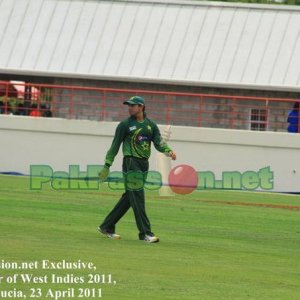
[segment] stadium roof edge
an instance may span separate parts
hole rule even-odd
[[[184,6],[202,6],[206,7],[209,6],[223,8],[231,8],[260,9],[264,10],[268,9],[269,10],[292,11],[300,11],[300,6],[295,5],[273,4],[264,4],[242,3],[233,2],[225,3],[227,2],[209,1],[186,0],[112,0],[114,1],[108,0],[103,0],[109,2],[117,2],[138,3],[161,4],[179,5]],[[98,0],[93,0],[96,1]]]
[[[217,83],[213,81],[203,81],[181,80],[171,79],[173,80],[165,79],[137,77],[117,76],[97,75],[80,74],[55,72],[37,72],[39,71],[34,72],[31,70],[27,70],[7,69],[5,70],[1,70],[2,74],[10,74],[32,76],[40,76],[60,78],[78,79],[99,80],[110,81],[131,82],[142,83],[159,84],[176,85],[200,87],[224,88],[229,89],[241,89],[273,91],[288,92],[300,92],[300,87],[290,86],[270,85],[266,85],[246,83],[231,83],[229,84],[225,82],[224,83],[220,82]]]

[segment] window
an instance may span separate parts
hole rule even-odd
[[[267,126],[268,120],[267,121],[268,116],[268,112],[267,109],[250,109],[250,130],[259,131],[265,131],[267,130]]]

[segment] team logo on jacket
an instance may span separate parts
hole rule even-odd
[[[138,127],[134,126],[130,126],[132,127],[129,127],[129,130],[130,132],[136,129]]]
[[[142,142],[143,141],[148,140],[148,137],[146,136],[139,136],[137,137],[138,141]]]

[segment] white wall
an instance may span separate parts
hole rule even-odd
[[[265,132],[258,132],[204,128],[173,126],[170,145],[178,153],[178,160],[172,163],[174,167],[179,164],[188,164],[192,166],[198,171],[213,171],[217,178],[221,176],[223,171],[236,171],[244,172],[248,170],[256,171],[269,165],[274,173],[274,191],[300,192],[300,135],[296,134]],[[103,164],[106,152],[110,145],[117,123],[58,119],[0,115],[0,135],[1,139],[0,154],[0,172],[13,171],[29,174],[29,168],[31,164],[48,164],[56,171],[60,170],[67,171],[70,164],[78,164],[85,172],[87,164]],[[121,170],[121,148],[111,170]],[[156,170],[155,155],[151,156],[149,169]],[[153,146],[152,152],[156,152]]]

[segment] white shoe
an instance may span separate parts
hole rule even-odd
[[[155,243],[159,242],[159,237],[146,235],[144,236],[146,237],[142,240],[148,243]]]
[[[111,239],[118,240],[116,239],[121,239],[121,236],[118,234],[114,233],[110,233],[106,231],[101,229],[99,225],[98,230],[98,231],[107,237]]]
[[[106,236],[111,239],[118,240],[116,239],[121,239],[121,236],[119,234],[113,233],[107,233]]]

